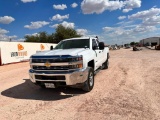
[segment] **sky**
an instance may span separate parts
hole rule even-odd
[[[65,27],[69,27],[74,29],[80,34],[84,36],[94,37],[98,35],[99,39],[107,44],[122,44],[129,43],[133,41],[137,42],[144,38],[153,37],[160,37],[160,0],[73,0],[13,0],[0,0],[0,41],[7,41],[11,39],[14,41],[24,41],[24,35],[38,35],[39,32],[45,31],[49,34],[54,33],[57,25],[61,24]]]

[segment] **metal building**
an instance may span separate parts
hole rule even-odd
[[[160,37],[152,37],[148,38],[140,40],[140,44],[144,46],[153,46],[160,45]]]

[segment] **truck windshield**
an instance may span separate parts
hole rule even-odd
[[[79,48],[89,48],[89,39],[73,39],[75,40],[70,40],[62,41],[54,48],[56,49],[66,49]]]

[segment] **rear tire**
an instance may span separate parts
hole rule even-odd
[[[85,81],[84,85],[82,89],[87,92],[89,92],[93,89],[94,85],[94,72],[93,68],[89,67],[88,78],[86,82]]]

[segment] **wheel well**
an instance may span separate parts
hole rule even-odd
[[[92,60],[88,62],[88,67],[92,67],[94,70],[95,65],[94,64],[94,60]]]

